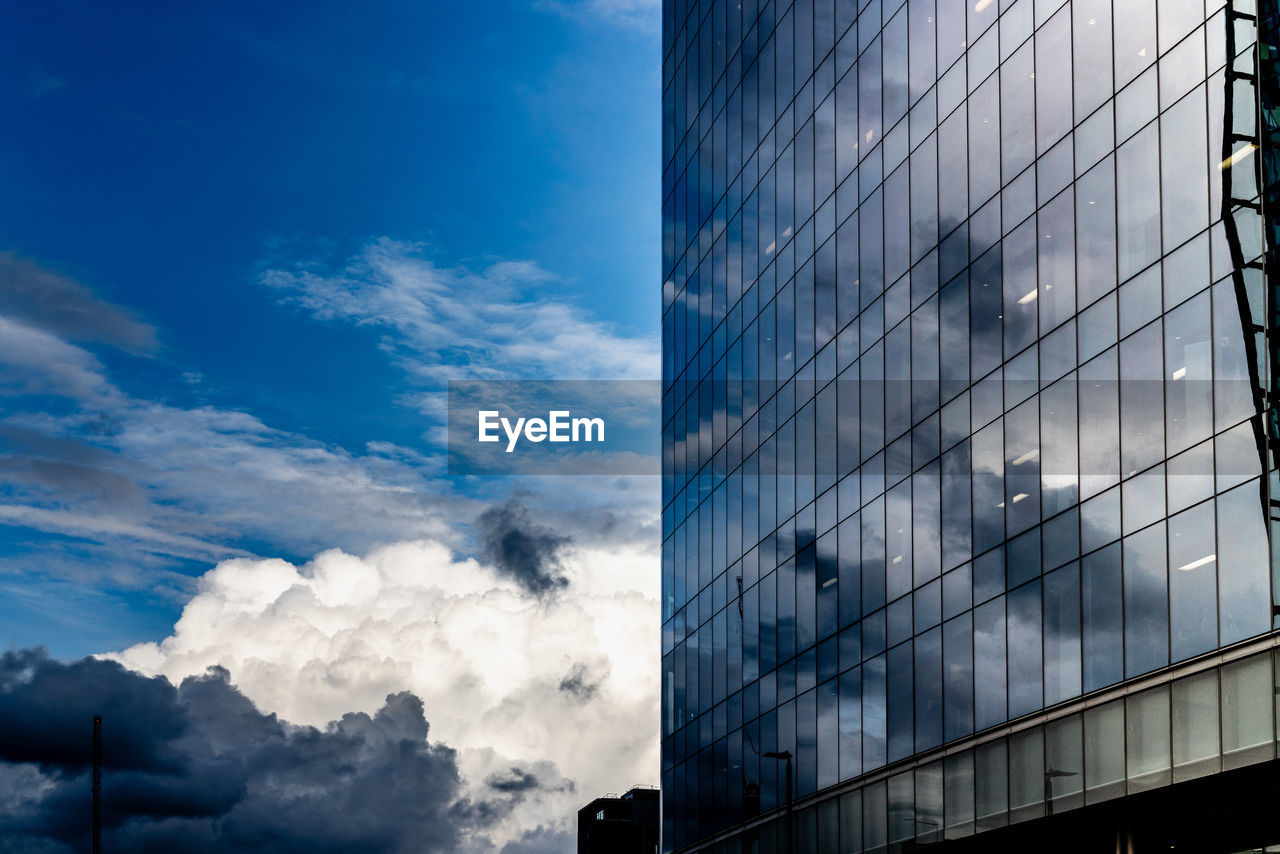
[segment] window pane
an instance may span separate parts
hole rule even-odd
[[[1121,492],[1120,488],[1114,488],[1084,503],[1081,508],[1082,550],[1090,551],[1118,539],[1121,534],[1120,516]]]
[[[1163,178],[1162,205],[1165,246],[1170,249],[1177,247],[1208,225],[1208,187],[1206,171],[1209,161],[1206,135],[1206,111],[1204,90],[1202,86],[1180,101],[1161,116],[1160,122],[1162,146],[1161,165]]]
[[[1044,815],[1044,802],[1045,780],[1043,730],[1037,727],[1009,736],[1009,757],[1010,777],[1009,781],[1011,820],[1015,822]]]
[[[1007,752],[1006,743],[1002,739],[978,747],[975,751],[975,780],[977,827],[979,831],[1002,826],[1008,823]]]
[[[1114,288],[1116,284],[1116,206],[1114,161],[1109,157],[1078,180],[1076,187],[1078,266],[1078,304],[1085,307]]]
[[[875,851],[888,843],[887,782],[882,780],[865,787],[863,794],[863,829],[864,843],[868,851]]]
[[[1045,651],[1044,674],[1045,705],[1050,705],[1081,694],[1081,651],[1080,572],[1078,564],[1074,563],[1046,575],[1044,581],[1044,647]]]
[[[951,740],[973,732],[973,647],[972,614],[966,613],[944,624],[943,628],[944,666],[944,736],[946,740]]]
[[[1080,806],[1083,802],[1082,794],[1084,790],[1082,716],[1073,715],[1067,718],[1051,722],[1046,725],[1045,736],[1047,784],[1052,797],[1052,812],[1059,812]]]
[[[1202,441],[1212,433],[1212,405],[1211,336],[1208,293],[1204,293],[1166,315],[1164,324],[1165,346],[1166,422],[1168,449],[1171,455]]]
[[[915,773],[915,807],[911,832],[915,838],[925,841],[940,841],[942,837],[943,805],[943,763],[940,761],[918,768]]]
[[[1123,659],[1121,625],[1121,550],[1118,543],[1086,557],[1082,560],[1083,669],[1083,687],[1086,692],[1117,682],[1122,678]]]
[[[1213,442],[1205,442],[1171,459],[1167,465],[1168,479],[1168,510],[1173,513],[1197,503],[1213,494],[1214,481],[1213,472]]]
[[[909,641],[889,650],[887,658],[887,701],[886,712],[888,724],[888,761],[892,762],[910,755],[913,751],[914,733],[912,725],[913,697],[913,644]]]
[[[1120,469],[1118,379],[1117,349],[1112,349],[1080,368],[1079,404],[1080,422],[1080,486],[1082,498],[1095,495],[1118,482]],[[1084,345],[1086,318],[1082,318],[1081,331],[1082,350]],[[1114,314],[1110,314],[1111,335],[1114,335]],[[1106,299],[1095,308],[1106,307]]]
[[[1007,719],[1006,691],[1006,663],[1005,638],[1006,622],[1004,597],[999,597],[975,609],[974,614],[975,708],[975,729],[980,730]]]
[[[889,778],[887,790],[888,801],[889,841],[893,843],[900,843],[914,837],[914,772],[908,771]]]
[[[1003,174],[1006,180],[1017,175],[1035,158],[1035,136],[1034,121],[1023,120],[1035,116],[1034,56],[1032,43],[1026,43],[1002,67],[999,74],[1001,90],[1000,112],[1006,119],[1001,128],[1001,157],[1003,164]]]
[[[1043,707],[1042,678],[1042,645],[1041,584],[1036,580],[1015,590],[1008,595],[1008,682],[1009,686],[1008,713],[1011,719]]]
[[[1160,253],[1160,220],[1158,132],[1154,123],[1125,143],[1117,153],[1117,190],[1119,249],[1119,273],[1121,281],[1129,278],[1156,260]]]
[[[955,838],[972,832],[975,815],[974,768],[974,758],[971,750],[948,757],[945,763],[945,821],[947,838]]]
[[[1133,792],[1169,784],[1170,746],[1169,690],[1166,686],[1131,696],[1126,700],[1126,739],[1129,791]]]
[[[1072,128],[1071,58],[1071,29],[1070,10],[1064,9],[1054,16],[1036,35],[1036,70],[1035,74],[1037,150],[1042,153]]]
[[[819,687],[817,693],[816,787],[820,789],[835,784],[839,779],[839,707],[838,684],[837,680],[829,680]]]
[[[1174,779],[1177,781],[1217,771],[1219,751],[1218,680],[1216,672],[1210,671],[1174,683],[1172,687],[1172,746]]]
[[[1241,330],[1241,308],[1232,280],[1225,280],[1215,285],[1212,292],[1215,351],[1213,355],[1214,395],[1216,429],[1223,430],[1252,415],[1253,411],[1248,359]]]
[[[1230,536],[1219,536],[1218,561],[1220,643],[1225,645],[1268,630],[1270,626],[1267,612],[1270,601],[1269,577],[1270,557],[1266,533],[1266,520],[1257,481],[1236,488],[1217,499],[1218,529]]]
[[[1000,157],[996,154],[1000,149],[1000,96],[998,76],[993,76],[971,95],[968,102],[969,134],[969,195],[970,211],[975,211],[998,191],[1000,186]]]
[[[863,850],[862,805],[862,790],[856,790],[840,796],[839,803],[840,840],[842,854],[857,854]]]
[[[1117,87],[1122,86],[1156,59],[1156,0],[1120,0],[1114,4],[1115,18],[1117,25],[1115,29],[1115,62]]]
[[[1217,621],[1215,611],[1207,604],[1215,601],[1217,596],[1216,584],[1217,564],[1214,542],[1213,502],[1205,502],[1169,519],[1169,559],[1171,660],[1178,661],[1212,649],[1217,644]]]
[[[1123,782],[1125,777],[1124,704],[1118,700],[1102,706],[1087,710],[1084,715],[1085,779],[1088,803],[1124,794]]]
[[[915,693],[914,704],[915,726],[915,751],[921,751],[941,744],[943,738],[942,655],[942,629],[936,628],[915,638]]]
[[[1074,71],[1074,93],[1077,115],[1086,116],[1110,97],[1112,92],[1112,35],[1111,28],[1112,4],[1107,0],[1073,0],[1072,7],[1075,62]]]
[[[1221,696],[1223,755],[1226,767],[1236,767],[1246,763],[1269,759],[1273,756],[1272,707],[1272,688],[1269,655],[1264,654],[1223,666],[1221,674],[1222,678]]]
[[[863,757],[864,771],[879,767],[885,763],[887,752],[886,737],[885,698],[885,657],[881,655],[863,664],[863,709],[862,713],[863,731]]]
[[[840,780],[847,780],[860,774],[862,770],[862,714],[861,669],[856,667],[841,674],[839,678],[839,770]]]
[[[1161,325],[1158,320],[1120,343],[1121,471],[1124,476],[1143,471],[1165,457],[1164,427],[1164,400],[1161,363],[1163,352]]]
[[[1167,564],[1166,559],[1165,527],[1162,522],[1124,540],[1125,677],[1135,676],[1168,664]]]

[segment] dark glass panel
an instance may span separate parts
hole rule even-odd
[[[966,613],[945,623],[943,627],[943,643],[944,663],[943,682],[944,704],[944,736],[947,741],[969,734],[973,731],[973,621],[971,613]]]
[[[1081,691],[1081,626],[1080,569],[1076,562],[1044,576],[1044,677],[1045,705],[1051,705],[1079,695]]]
[[[942,579],[942,615],[943,619],[949,619],[972,607],[972,565],[967,563],[945,574]]]
[[[884,765],[887,757],[886,702],[886,663],[885,656],[881,655],[866,662],[862,669],[863,678],[862,691],[862,723],[863,765],[865,770],[870,770]]]
[[[1008,615],[1007,639],[1008,643],[1008,714],[1012,718],[1043,707],[1042,616],[1041,585],[1037,580],[1009,592],[1007,599]]]
[[[837,584],[839,608],[839,624],[844,627],[861,616],[861,576],[860,543],[861,525],[859,517],[855,515],[841,522],[838,529],[838,580]]]
[[[839,679],[839,775],[842,780],[847,780],[862,773],[862,711],[861,668],[855,668],[842,673]]]
[[[974,609],[975,715],[975,728],[979,730],[1007,720],[1006,625],[1005,602],[1004,597],[1000,597]]]
[[[887,680],[888,762],[904,758],[913,752],[914,739],[913,726],[913,650],[911,641],[889,649],[887,656]]]
[[[866,507],[861,514],[861,539],[862,557],[860,569],[862,584],[862,609],[864,614],[883,606],[885,602],[885,555],[884,502],[883,498],[878,498]]]
[[[1136,676],[1167,664],[1169,659],[1167,588],[1167,565],[1165,527],[1162,522],[1126,538],[1124,544],[1125,677]]]
[[[1119,543],[1087,556],[1082,560],[1082,601],[1083,691],[1088,692],[1114,683],[1123,678],[1121,554]]]

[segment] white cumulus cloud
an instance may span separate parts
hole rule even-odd
[[[520,806],[494,835],[496,845],[544,824],[567,830],[579,803],[604,792],[656,781],[659,683],[652,657],[643,652],[656,643],[658,568],[649,550],[570,550],[562,563],[573,595],[536,597],[514,581],[472,560],[459,560],[436,541],[414,541],[380,548],[363,557],[328,550],[301,567],[281,560],[231,559],[206,573],[169,639],[135,646],[113,656],[130,668],[179,680],[216,664],[228,668],[237,686],[262,709],[299,723],[322,723],[352,709],[375,711],[389,693],[408,689],[424,700],[433,735],[459,750],[460,767],[478,796],[490,782],[519,769],[540,779],[539,793]]]

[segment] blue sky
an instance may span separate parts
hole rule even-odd
[[[49,646],[56,655],[74,656],[164,637],[195,588],[192,579],[227,557],[305,559],[328,547],[356,550],[426,535],[466,548],[459,526],[510,486],[450,483],[440,475],[432,401],[450,375],[657,377],[660,60],[656,2],[306,4],[19,4],[8,9],[0,33],[0,187],[0,322],[11,324],[0,347],[0,644]],[[530,360],[520,343],[545,343],[546,358]]]

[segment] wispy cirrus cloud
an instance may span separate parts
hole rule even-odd
[[[163,558],[201,562],[261,552],[306,556],[334,546],[360,552],[384,543],[428,537],[465,547],[465,526],[493,500],[506,501],[507,489],[461,495],[444,475],[443,447],[406,448],[374,437],[354,451],[271,426],[250,412],[211,406],[184,406],[141,398],[121,389],[89,348],[37,325],[30,310],[0,313],[0,397],[13,403],[0,416],[0,522],[71,538],[45,553],[45,571],[78,573],[76,556],[93,555],[93,573],[125,584],[143,584]],[[624,375],[647,371],[657,352],[649,339],[620,335],[561,302],[535,299],[530,292],[548,276],[531,263],[496,264],[480,273],[439,268],[422,257],[420,247],[384,240],[375,242],[338,273],[272,271],[264,275],[283,295],[319,317],[384,328],[385,346],[412,374],[439,382],[456,371],[487,375],[579,373]],[[587,505],[612,520],[612,534],[633,542],[653,521],[652,490],[607,479],[563,485],[553,481],[526,485],[547,494],[557,528],[578,535],[600,526],[579,512]],[[132,346],[155,340],[154,330],[141,332],[75,282],[58,280],[61,293],[79,299],[58,322],[41,321],[84,338]],[[36,282],[11,280],[9,293],[37,293],[46,271],[25,263],[9,269],[14,276],[31,275]],[[101,327],[69,320],[84,314],[109,318]],[[21,568],[22,560],[0,557],[0,568]],[[440,394],[430,386],[416,393],[422,397]],[[67,561],[57,560],[58,549],[70,550]]]
[[[386,331],[384,346],[414,379],[441,387],[450,378],[489,379],[653,379],[660,368],[658,345],[652,336],[625,335],[611,325],[589,318],[570,303],[543,296],[554,277],[534,262],[498,262],[480,270],[436,265],[428,256],[425,245],[381,238],[366,245],[338,269],[327,269],[310,262],[268,268],[261,276],[262,283],[280,294],[281,299],[325,320],[339,320]]]
[[[156,331],[93,296],[82,285],[10,256],[0,256],[0,415],[0,522],[66,538],[37,559],[42,571],[96,576],[126,585],[145,585],[158,556],[184,561],[210,562],[265,547],[303,555],[339,544],[356,549],[420,536],[449,537],[440,507],[451,502],[467,506],[438,475],[442,467],[432,453],[412,453],[390,443],[371,441],[358,453],[272,427],[250,413],[212,406],[184,407],[134,396],[115,383],[98,357],[81,342],[90,341],[145,354],[155,349]],[[60,548],[98,558],[85,566],[55,557]],[[21,568],[21,558],[0,557],[0,568]]]

